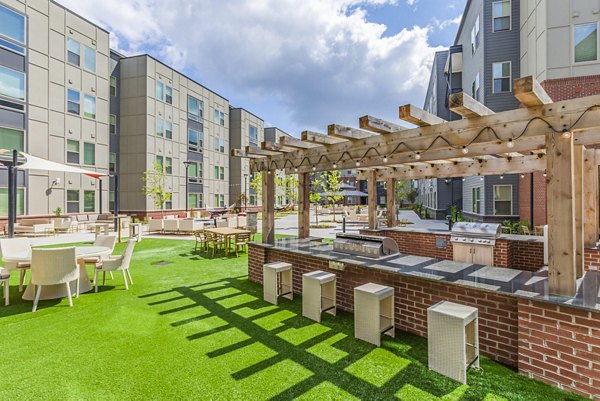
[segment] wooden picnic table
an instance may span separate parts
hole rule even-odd
[[[204,231],[214,233],[212,234],[218,235],[224,237],[225,241],[225,255],[227,256],[229,253],[230,241],[231,237],[235,237],[238,234],[251,234],[251,230],[225,227],[220,228],[205,228]]]

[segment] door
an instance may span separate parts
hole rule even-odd
[[[472,263],[473,259],[472,249],[472,245],[455,243],[453,245],[453,259],[457,262]]]
[[[473,251],[472,258],[472,263],[476,264],[489,265],[493,265],[493,252],[494,248],[491,246],[472,246]]]

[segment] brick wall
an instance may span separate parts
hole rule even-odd
[[[546,180],[542,172],[533,173],[533,188],[534,206],[533,221],[531,221],[531,206],[530,202],[531,192],[531,178],[532,174],[525,174],[523,178],[519,180],[519,212],[521,220],[529,222],[532,227],[547,224],[547,203]]]
[[[316,270],[329,271],[337,275],[337,306],[342,310],[353,312],[353,288],[369,282],[395,287],[395,324],[398,329],[426,337],[427,333],[427,308],[443,299],[479,308],[480,350],[482,354],[507,365],[516,366],[518,359],[517,353],[518,345],[517,320],[517,299],[495,293],[465,288],[447,283],[431,282],[423,279],[406,277],[400,275],[367,268],[346,265],[346,271],[329,270],[327,261],[319,258],[272,249],[262,248],[256,245],[250,245],[249,272],[249,280],[262,284],[262,263],[281,261],[293,264],[293,283],[294,293],[301,294],[302,274]]]
[[[519,347],[519,357],[518,366],[521,373],[563,389],[594,399],[600,399],[600,312],[592,312],[534,301],[518,300]]]
[[[589,271],[590,265],[595,267],[600,270],[600,249],[594,248],[586,248],[584,251],[584,269]]]

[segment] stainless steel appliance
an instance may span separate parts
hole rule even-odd
[[[400,253],[399,252],[397,243],[393,239],[385,237],[368,235],[340,233],[336,235],[333,245],[333,250],[337,252],[373,258],[380,258]]]
[[[493,265],[493,256],[497,238],[501,235],[501,228],[500,224],[490,223],[457,222],[453,225],[451,233],[451,241],[453,244],[453,257],[454,261],[478,264]]]

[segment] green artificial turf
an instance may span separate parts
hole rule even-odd
[[[400,331],[394,340],[385,336],[381,349],[353,338],[353,315],[341,312],[336,316],[325,314],[321,325],[301,316],[301,299],[283,300],[276,306],[263,302],[261,286],[247,281],[247,257],[211,258],[192,253],[192,241],[145,239],[136,246],[131,271],[134,283],[128,292],[124,290],[122,278],[119,274],[97,293],[83,293],[70,309],[66,300],[41,301],[37,313],[31,313],[32,303],[20,300],[14,275],[11,288],[11,303],[9,307],[0,306],[0,320],[2,352],[0,400],[32,399],[59,400],[69,399],[284,400],[296,398],[308,400],[405,400],[409,401],[508,400],[577,400],[581,398],[529,379],[484,357],[481,371],[470,370],[468,384],[463,385],[427,370],[427,341]],[[115,252],[122,252],[125,244],[119,244]],[[162,266],[153,265],[160,261],[172,262]]]

